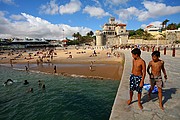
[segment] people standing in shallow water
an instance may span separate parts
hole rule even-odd
[[[25,69],[28,73],[29,70],[27,66],[25,66]]]
[[[54,73],[57,73],[57,69],[55,65],[54,68]]]
[[[42,83],[39,79],[38,84],[39,87],[42,86]]]
[[[24,80],[24,85],[26,85],[30,83],[26,80]]]
[[[45,84],[43,84],[42,87],[43,90],[45,90]]]
[[[158,87],[158,93],[159,101],[159,105],[162,110],[164,110],[164,108],[162,102],[162,91],[163,83],[161,73],[161,69],[164,75],[165,81],[167,78],[167,76],[166,71],[164,65],[164,61],[159,59],[160,57],[160,52],[158,51],[154,51],[151,56],[152,56],[152,60],[149,63],[147,69],[147,73],[149,74],[151,87],[149,91],[148,96],[149,100],[151,99],[151,95],[152,91],[153,90],[155,85]],[[151,67],[151,71],[150,73],[150,69]]]
[[[133,92],[135,89],[138,93],[138,105],[140,109],[143,109],[143,107],[141,103],[141,98],[142,90],[143,86],[146,73],[146,64],[144,60],[140,57],[141,53],[140,49],[136,48],[131,51],[133,59],[132,70],[132,74],[130,76],[130,88],[129,95],[130,93],[130,98],[127,102],[128,105],[130,105],[132,101],[133,96]]]

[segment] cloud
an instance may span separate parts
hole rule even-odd
[[[58,4],[56,4],[56,0],[51,0],[50,2],[45,5],[41,5],[40,8],[40,13],[49,14],[51,15],[58,14],[59,10]]]
[[[14,20],[24,20],[26,18],[22,15],[11,15],[10,18]]]
[[[130,0],[106,0],[105,3],[108,4],[113,5],[117,5],[115,6],[126,3]]]
[[[166,6],[166,4],[154,2],[149,1],[145,1],[142,3],[147,10],[149,14],[148,18],[149,17],[153,17],[162,16],[173,14],[178,13],[180,12],[180,6]]]
[[[148,25],[144,24],[141,25],[142,30],[143,29],[147,27],[149,25],[152,25],[158,28],[162,27],[162,21],[155,21],[148,24]]]
[[[72,37],[73,33],[79,32],[82,35],[86,35],[86,33],[92,30],[92,29],[84,27],[72,27],[68,25],[62,24],[53,24],[49,22],[38,17],[35,17],[31,15],[25,13],[21,13],[21,15],[26,19],[23,21],[10,21],[4,16],[3,12],[0,11],[0,38],[4,38],[9,37],[7,38],[16,37],[24,38],[26,37],[35,38],[39,38],[58,39],[63,39],[63,35],[65,37]],[[64,33],[63,31],[64,28]]]
[[[141,10],[140,10],[135,7],[130,7],[126,9],[121,9],[116,11],[116,15],[117,14],[119,15],[119,19],[126,20],[133,19],[134,17],[140,21],[144,21],[150,18],[156,18],[161,16],[172,15],[170,14],[180,13],[180,6],[166,6],[166,4],[162,3],[153,2],[149,1],[146,1],[142,2],[142,3],[145,9]]]
[[[135,16],[138,16],[141,11],[139,10],[135,7],[130,7],[126,9],[121,9],[117,11],[116,12],[117,15],[118,13],[119,19],[126,20],[131,19]]]
[[[0,2],[2,2],[6,4],[15,4],[13,0],[0,0]]]
[[[71,0],[70,3],[69,3],[65,5],[61,5],[59,8],[59,13],[62,14],[72,14],[80,10],[81,8],[81,2],[78,0]]]
[[[83,13],[87,13],[90,14],[91,17],[96,17],[101,18],[105,16],[110,16],[110,14],[109,13],[104,11],[102,8],[98,7],[91,6],[87,6],[83,9]]]
[[[97,6],[101,6],[101,3],[97,0],[91,0],[96,3],[94,4]]]

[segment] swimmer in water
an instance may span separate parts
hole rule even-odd
[[[45,84],[43,84],[42,87],[43,91],[45,88]]]
[[[42,86],[42,83],[40,79],[38,82],[39,87]]]
[[[29,88],[26,92],[31,93],[29,92],[33,93],[33,88]]]
[[[24,80],[24,85],[26,85],[30,83],[26,80]]]
[[[14,83],[15,82],[11,79],[8,79],[8,80],[4,82],[4,86],[9,85]]]

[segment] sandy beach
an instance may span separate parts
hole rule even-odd
[[[25,70],[25,66],[27,66],[29,71],[39,71],[57,75],[69,76],[78,77],[86,77],[90,78],[103,79],[120,80],[122,75],[124,56],[123,54],[116,51],[112,52],[108,49],[101,50],[87,49],[63,49],[59,50],[31,50],[1,51],[0,58],[0,64],[5,65],[9,67],[20,68]],[[56,67],[56,73],[55,70],[55,65]]]

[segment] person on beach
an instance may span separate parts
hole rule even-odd
[[[13,67],[13,63],[11,58],[10,60],[10,64],[12,68]]]
[[[93,71],[92,65],[90,65],[89,68],[90,71]]]
[[[133,59],[132,74],[130,76],[130,88],[129,95],[130,93],[130,98],[127,102],[128,105],[130,105],[132,101],[133,93],[133,92],[135,89],[138,93],[138,105],[140,109],[143,109],[143,107],[141,103],[141,98],[142,90],[143,86],[146,73],[146,64],[144,60],[140,57],[141,53],[140,49],[136,48],[135,48],[131,51]]]
[[[54,73],[57,73],[57,69],[55,65],[54,68]]]
[[[28,64],[28,68],[30,68],[29,61],[28,62],[27,66]]]
[[[159,101],[159,105],[162,110],[164,110],[162,103],[162,91],[163,83],[161,73],[161,69],[164,75],[165,81],[167,80],[167,76],[166,71],[164,65],[164,61],[159,59],[160,57],[160,53],[159,51],[155,51],[150,55],[152,56],[152,60],[149,63],[147,69],[147,73],[148,73],[150,78],[150,82],[151,86],[149,90],[148,95],[149,100],[151,99],[151,95],[152,91],[153,90],[155,85],[158,87],[158,93]],[[151,67],[151,71],[150,73],[150,69]]]
[[[25,69],[28,73],[29,70],[27,66],[25,66]]]

